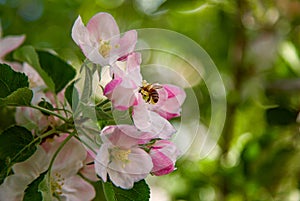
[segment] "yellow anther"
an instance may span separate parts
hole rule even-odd
[[[109,55],[112,47],[111,46],[109,40],[108,42],[106,41],[100,41],[99,53],[105,58],[107,58]]]

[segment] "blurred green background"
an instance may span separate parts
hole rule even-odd
[[[178,168],[174,173],[149,181],[154,192],[152,200],[158,201],[175,200],[202,201],[218,200],[222,201],[257,200],[280,200],[295,201],[300,200],[300,146],[299,125],[297,118],[300,107],[300,60],[299,56],[300,34],[300,1],[295,0],[134,0],[0,0],[0,17],[4,35],[13,35],[26,34],[25,44],[41,48],[53,49],[64,59],[69,61],[75,66],[79,66],[83,59],[83,55],[70,37],[71,28],[79,13],[85,22],[96,13],[101,11],[112,13],[120,27],[121,32],[131,29],[150,27],[162,28],[176,31],[190,37],[205,49],[212,59],[220,72],[226,88],[227,98],[227,116],[224,129],[218,144],[210,155],[203,159],[185,157],[176,164]],[[209,95],[204,92],[205,84],[201,82],[194,87],[198,97],[201,114],[201,122],[210,122],[210,102]],[[10,60],[13,56],[9,55],[6,60]]]

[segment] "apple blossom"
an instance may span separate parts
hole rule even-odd
[[[89,21],[85,27],[80,16],[76,20],[73,26],[72,31],[72,37],[75,42],[81,49],[86,57],[92,62],[104,66],[113,64],[117,59],[126,55],[130,53],[134,50],[137,39],[137,32],[133,30],[127,32],[120,38],[120,32],[117,24],[114,19],[110,14],[101,12],[93,16]]]
[[[142,77],[140,71],[140,67],[139,67],[141,60],[141,55],[138,53],[135,53],[128,55],[126,61],[117,61],[115,65],[113,65],[111,69],[111,73],[115,78],[107,84],[104,89],[104,95],[108,97],[112,102],[115,109],[122,110],[126,110],[136,102],[137,98],[136,93],[139,86],[142,81]]]
[[[106,175],[109,175],[109,178],[115,185],[125,189],[129,189],[133,187],[134,183],[143,179],[149,174],[153,167],[152,160],[149,154],[144,150],[139,147],[139,144],[143,143],[149,140],[149,134],[138,131],[134,126],[128,125],[117,125],[115,126],[108,126],[103,129],[100,135],[103,143],[98,151],[97,155],[95,159],[95,168],[97,173],[102,179],[105,183],[108,180]]]
[[[53,197],[52,200],[62,199],[72,201],[91,200],[95,197],[95,192],[93,186],[77,175],[78,171],[83,167],[83,162],[87,155],[86,151],[80,142],[73,138],[71,138],[62,149],[57,156],[52,167],[51,172],[50,184]],[[15,164],[13,167],[14,174],[8,176],[0,187],[0,201],[21,201],[24,195],[24,191],[30,183],[34,181],[39,175],[47,170],[51,159],[63,140],[68,136],[64,135],[59,137],[54,137],[54,140],[44,142],[42,146],[38,146],[37,150],[30,158],[23,162]]]
[[[115,109],[122,110],[126,110],[133,105],[132,116],[135,126],[142,131],[152,133],[156,133],[158,137],[165,139],[169,139],[175,130],[171,124],[166,120],[180,116],[181,108],[186,96],[185,92],[179,87],[173,85],[163,84],[162,85],[156,84],[149,84],[145,81],[142,80],[142,76],[140,72],[140,67],[141,59],[139,53],[133,53],[124,60],[116,62],[113,66],[111,70],[114,78],[105,86],[104,93],[112,102]],[[157,97],[156,102],[151,101],[154,95]]]
[[[157,176],[168,174],[173,171],[174,171],[175,167],[175,163],[177,158],[179,155],[179,151],[174,143],[171,142],[167,140],[158,140],[152,145],[149,153],[152,159],[153,164],[153,168],[151,172],[153,174]]]

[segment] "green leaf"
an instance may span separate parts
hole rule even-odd
[[[38,55],[35,50],[32,46],[25,46],[20,48],[14,52],[14,58],[21,61],[26,62],[32,66],[39,74],[41,76],[45,83],[49,88],[52,92],[55,92],[55,85],[52,79],[47,73],[41,66],[39,60]]]
[[[76,73],[75,69],[70,65],[58,57],[45,51],[37,51],[37,53],[39,57],[40,64],[44,71],[50,76],[53,81],[55,85],[55,92],[58,93],[75,77]]]
[[[64,61],[58,57],[52,54],[45,51],[37,51],[31,46],[25,46],[21,48],[14,52],[14,58],[21,61],[29,63],[39,74],[42,78],[51,91],[57,93],[61,91],[74,77],[76,73],[75,69]]]
[[[38,188],[41,182],[45,179],[46,173],[47,172],[43,173],[36,179],[31,183],[29,184],[24,193],[23,201],[31,201],[33,200],[38,201],[42,201],[43,199],[41,192],[38,191]]]
[[[31,90],[27,88],[29,85],[28,78],[24,73],[16,72],[9,66],[5,64],[0,64],[0,106],[25,106],[30,105],[31,100],[33,96],[33,94]]]
[[[73,109],[73,110],[77,110],[76,109],[78,105],[79,99],[79,94],[77,90],[74,85],[76,83],[74,82],[73,82],[66,88],[65,93],[65,97],[70,105]]]
[[[20,88],[18,89],[6,97],[4,98],[0,98],[0,106],[5,106],[3,105],[10,106],[28,106],[32,103],[31,102],[33,95],[33,93],[30,89],[26,88]]]
[[[110,182],[103,182],[103,187],[104,191],[107,201],[145,201],[149,200],[150,196],[150,190],[145,180],[141,180],[141,181],[135,183],[133,188],[128,190],[123,189],[115,186]]]
[[[13,126],[3,131],[0,135],[0,168],[1,166],[0,173],[0,184],[2,183],[4,179],[10,172],[10,170],[13,164],[24,161],[30,157],[36,150],[36,146],[35,143],[32,143],[34,139],[32,133],[25,128],[23,127],[17,126]]]
[[[8,65],[4,64],[0,64],[0,98],[4,98],[11,94],[13,92],[20,88],[27,87],[29,86],[28,78],[24,73],[16,72]]]
[[[23,201],[50,201],[52,200],[50,183],[49,182],[48,172],[47,171],[43,173],[36,179],[31,183],[28,186],[25,191]]]

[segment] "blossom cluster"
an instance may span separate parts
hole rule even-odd
[[[74,124],[71,107],[67,103],[65,99],[65,89],[55,92],[49,88],[44,79],[31,64],[6,61],[5,56],[23,43],[25,39],[25,35],[2,37],[0,26],[0,63],[8,64],[13,70],[26,74],[33,96],[29,105],[19,105],[15,110],[15,123],[19,126],[32,133],[34,141],[36,141],[36,151],[26,160],[12,164],[9,173],[0,185],[0,200],[17,201],[25,199],[27,191],[35,181],[40,180],[43,175],[47,174],[48,189],[52,200],[91,200],[97,195],[91,182],[98,181],[100,177],[104,182],[111,181],[117,186],[126,189],[132,188],[135,183],[145,178],[150,174],[158,176],[167,174],[174,171],[176,161],[179,155],[179,151],[171,139],[176,130],[168,120],[180,116],[181,108],[186,96],[184,90],[179,87],[168,84],[149,83],[143,79],[141,72],[142,55],[134,50],[137,42],[137,30],[126,31],[120,38],[120,31],[113,17],[107,13],[97,13],[85,27],[79,15],[72,28],[72,38],[78,44],[89,61],[102,66],[109,66],[111,78],[109,82],[103,86],[103,95],[110,100],[114,109],[129,112],[133,121],[131,124],[113,125],[107,125],[100,131],[101,145],[96,155],[85,148],[77,134]]]
[[[169,120],[175,117],[179,117],[181,112],[181,108],[186,96],[184,90],[177,86],[167,84],[149,83],[142,78],[141,69],[142,58],[140,53],[134,51],[137,40],[137,30],[126,31],[121,37],[117,23],[111,15],[107,13],[98,13],[91,18],[85,27],[80,16],[76,20],[72,29],[72,38],[81,49],[85,56],[90,62],[104,66],[109,66],[111,78],[110,82],[104,86],[103,94],[112,102],[112,107],[117,110],[126,111],[130,111],[133,122],[131,125],[110,125],[105,127],[100,134],[102,144],[95,158],[95,169],[97,174],[105,183],[108,179],[118,186],[125,189],[129,189],[133,187],[134,183],[143,179],[149,174],[160,176],[172,172],[175,168],[175,162],[179,155],[179,151],[176,146],[171,140],[176,130]]]
[[[56,128],[64,123],[56,117],[48,114],[44,114],[40,111],[29,107],[17,107],[15,113],[15,120],[17,125],[21,125],[31,131],[35,138],[40,136],[47,135],[43,140],[33,155],[26,160],[12,166],[13,174],[9,175],[0,186],[0,201],[20,201],[24,199],[24,192],[30,184],[49,168],[50,162],[59,148],[69,135],[68,133],[59,133]],[[94,188],[86,179],[90,181],[97,181],[98,179],[95,172],[93,163],[93,158],[90,152],[86,150],[80,141],[74,138],[70,138],[57,155],[54,162],[51,167],[50,180],[51,191],[53,195],[52,200],[59,200],[63,199],[75,201],[88,200],[92,200],[96,194]],[[33,91],[34,95],[31,101],[31,105],[39,105],[40,102],[46,102],[50,104],[54,107],[64,106],[65,110],[71,110],[64,103],[64,90],[57,94],[57,95],[48,90],[44,81],[34,68],[27,63],[20,63],[5,60],[5,56],[12,51],[17,48],[26,40],[24,35],[19,36],[7,36],[0,39],[0,63],[4,63],[9,65],[16,71],[25,73],[29,80],[29,88]],[[85,179],[78,175],[81,174]],[[69,116],[64,115],[66,119]]]

